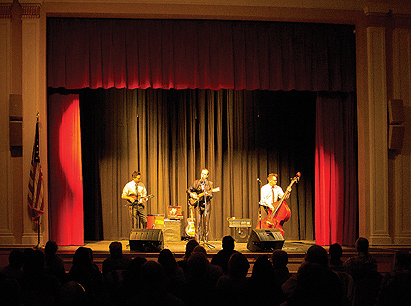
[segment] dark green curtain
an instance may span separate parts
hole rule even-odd
[[[284,224],[285,238],[289,240],[314,240],[313,202],[314,198],[315,108],[316,94],[311,92],[287,92],[231,90],[213,90],[113,89],[82,89],[80,94],[81,128],[82,140],[85,229],[85,240],[102,240],[129,239],[130,218],[121,196],[122,187],[130,180],[130,174],[135,170],[139,170],[149,193],[156,195],[148,204],[148,214],[166,214],[168,205],[180,205],[187,217],[186,189],[200,174],[201,169],[205,167],[210,171],[210,180],[222,189],[212,199],[211,240],[219,240],[225,235],[232,234],[226,218],[251,218],[254,228],[258,220],[259,178],[265,185],[267,173],[274,172],[279,174],[279,184],[284,190],[298,171],[302,173],[300,183],[294,186],[288,203],[292,212],[291,219]]]

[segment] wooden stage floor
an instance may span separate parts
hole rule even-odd
[[[296,273],[304,259],[305,254],[309,247],[315,244],[315,241],[305,241],[307,240],[296,241],[286,240],[283,245],[282,249],[288,253],[289,261],[288,267],[291,273]],[[389,247],[370,247],[370,253],[376,257],[378,264],[378,270],[383,273],[392,271],[394,264],[394,259],[396,248]],[[93,241],[85,242],[83,246],[93,249],[93,257],[94,261],[101,269],[102,263],[109,255],[109,246],[112,241],[104,240],[106,241]],[[120,240],[123,246],[123,254],[128,257],[133,258],[137,256],[143,257],[149,260],[157,261],[158,257],[158,252],[146,252],[130,250],[129,240]],[[247,243],[241,243],[235,242],[235,249],[241,252],[246,256],[250,263],[250,268],[249,273],[251,273],[254,262],[259,256],[264,254],[271,258],[272,251],[258,252],[253,252],[247,249]],[[59,246],[58,253],[63,260],[66,270],[69,271],[71,267],[73,255],[79,246]],[[166,240],[164,242],[164,248],[170,249],[174,254],[177,261],[183,258],[187,241],[170,242]],[[33,247],[35,246],[12,245],[0,247],[0,268],[8,264],[8,255],[12,249],[23,249],[27,247]],[[207,257],[211,260],[212,256],[218,252],[222,247],[221,241],[210,241],[208,245],[204,245],[207,252]],[[356,255],[355,248],[343,246],[343,254],[342,261]],[[324,247],[328,252],[328,246]]]
[[[315,244],[315,241],[285,241],[282,249],[288,253],[300,253],[305,254],[309,247]],[[175,254],[184,254],[187,241],[171,242],[164,241],[164,248],[169,249]],[[84,246],[91,248],[95,252],[108,252],[111,241],[96,241],[94,242],[86,242]],[[207,245],[203,245],[209,255],[213,255],[222,249],[222,241],[210,241]],[[247,249],[247,243],[235,243],[235,249],[243,253],[253,253]],[[129,240],[120,240],[123,246],[123,253],[137,253],[131,249],[130,251]],[[73,247],[66,247],[63,246],[59,247],[59,251],[66,250],[71,250]]]
[[[301,241],[285,241],[282,249],[288,253],[289,261],[288,267],[291,273],[296,273],[304,259],[305,254],[309,247],[315,244],[315,241],[299,240]],[[378,262],[378,270],[382,273],[393,271],[394,261],[395,250],[390,248],[381,248],[370,248],[370,252],[375,256]],[[87,242],[83,245],[92,249],[95,263],[100,266],[103,260],[109,256],[109,245],[112,241],[93,241]],[[247,243],[239,243],[235,242],[235,250],[242,252],[246,256],[250,263],[250,268],[249,273],[251,273],[254,262],[259,256],[264,254],[271,257],[272,251],[253,252],[247,249]],[[123,246],[123,254],[132,258],[139,256],[143,257],[149,260],[157,260],[158,256],[158,252],[145,252],[130,250],[129,240],[120,240]],[[164,241],[164,248],[170,249],[174,254],[177,261],[183,258],[187,241],[171,242]],[[71,266],[71,258],[78,246],[59,246],[59,252],[60,256],[65,257],[65,266]],[[222,241],[210,241],[208,245],[204,245],[207,252],[207,257],[211,260],[212,256],[222,249]],[[356,250],[352,247],[347,247],[343,246],[343,254],[342,261],[356,255]],[[328,246],[324,247],[328,252]]]

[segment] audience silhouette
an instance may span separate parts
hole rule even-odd
[[[127,257],[123,256],[122,247],[122,246],[121,242],[115,241],[116,242],[111,242],[109,246],[110,256],[103,261],[102,268],[103,276],[105,276],[106,277],[109,273],[113,271],[120,270],[126,271],[131,263],[131,259]]]
[[[306,294],[304,290],[306,289],[305,285],[309,285],[304,282],[311,276],[306,274],[309,273],[317,274],[326,279],[326,283],[312,283],[313,286],[323,286],[323,299],[334,305],[343,305],[344,293],[341,282],[337,274],[329,269],[328,254],[324,248],[318,245],[313,245],[307,250],[304,261],[301,265],[300,270],[306,263],[317,264],[313,266],[311,264],[307,270],[302,270],[302,276],[300,276],[305,278],[299,282],[298,278],[299,274],[291,276],[282,286],[283,291],[286,296],[287,302],[292,303],[296,303],[299,305],[304,302],[299,300]],[[298,293],[297,290],[299,285],[304,287]],[[323,267],[318,269],[317,265]],[[323,303],[319,299],[318,303]],[[314,287],[313,290],[319,288]],[[312,293],[317,295],[318,293]]]
[[[85,289],[90,305],[103,305],[107,302],[107,298],[106,291],[103,286],[103,277],[97,265],[93,264],[93,258],[92,249],[85,247],[79,247],[76,251],[73,257],[73,264],[68,274],[68,278],[70,281],[74,281],[82,285]]]
[[[22,269],[24,261],[24,255],[22,251],[16,249],[11,251],[8,258],[9,264],[1,269],[0,268],[0,273],[3,273],[6,278],[13,279],[17,280],[21,278],[23,274]]]
[[[369,252],[369,241],[365,238],[359,237],[356,242],[357,255],[346,260],[344,264],[347,272],[352,276],[354,283],[353,306],[370,306],[375,305],[382,279],[382,275],[377,270],[377,261]]]
[[[234,249],[235,247],[235,242],[232,236],[224,236],[222,240],[222,249],[215,254],[212,258],[211,263],[220,266],[223,270],[223,274],[228,274],[228,262],[232,254],[236,252]]]
[[[284,295],[282,291],[281,286],[276,277],[272,264],[269,260],[268,255],[262,255],[257,258],[253,266],[252,274],[248,280],[250,290],[250,294],[255,296],[257,301],[263,305],[280,305],[284,300]],[[265,292],[270,294],[255,294],[258,292]]]
[[[54,305],[56,301],[61,285],[55,276],[46,274],[45,271],[45,257],[42,251],[38,250],[32,250],[26,249],[23,267],[23,275],[19,282],[21,288],[22,298],[22,302],[25,306],[32,305]]]
[[[278,284],[282,285],[289,279],[291,275],[287,266],[288,264],[288,253],[282,250],[278,249],[273,252],[271,257],[274,270],[275,277]]]
[[[406,250],[401,250],[396,253],[395,258],[395,265],[394,270],[386,274],[382,280],[381,287],[379,292],[377,305],[379,306],[402,305],[406,305],[410,303],[411,299],[411,254]]]
[[[184,272],[182,268],[178,266],[174,256],[172,252],[168,249],[163,249],[159,254],[158,261],[162,266],[165,278],[165,288],[168,292],[181,299],[184,297],[185,287],[186,282]]]
[[[224,236],[222,243],[223,249],[215,254],[210,261],[206,249],[194,240],[187,241],[184,258],[177,262],[173,253],[168,249],[163,249],[158,255],[157,260],[150,260],[136,255],[132,260],[123,255],[121,242],[110,243],[110,255],[102,262],[103,274],[93,260],[93,251],[86,247],[78,247],[73,257],[72,266],[69,273],[65,273],[63,261],[57,256],[57,244],[52,241],[47,242],[44,252],[36,249],[12,250],[9,255],[9,264],[0,269],[0,300],[2,305],[31,306],[87,306],[92,305],[110,306],[153,305],[190,306],[229,305],[244,306],[248,305],[293,306],[317,305],[344,306],[374,306],[407,305],[411,299],[411,254],[405,250],[396,252],[394,269],[383,277],[377,270],[377,262],[369,252],[368,240],[361,237],[356,241],[357,255],[342,262],[342,246],[336,243],[330,246],[329,253],[321,246],[313,245],[307,250],[305,257],[296,274],[291,275],[287,267],[289,255],[283,250],[274,250],[270,258],[265,254],[259,256],[253,264],[251,273],[249,277],[250,261],[243,253],[234,250],[234,239],[230,236]]]
[[[336,243],[333,243],[329,248],[329,255],[330,269],[334,271],[345,271],[345,268],[341,259],[342,255],[342,248],[340,244]]]
[[[177,261],[177,264],[183,269],[185,276],[188,272],[188,260],[195,247],[199,245],[199,244],[195,239],[191,239],[186,243],[185,250],[185,254],[183,258],[179,261]]]
[[[247,281],[247,275],[250,265],[247,258],[241,252],[235,252],[230,258],[228,264],[228,275],[224,275],[220,277],[217,283],[217,297],[216,301],[218,305],[248,305],[250,304],[250,289],[249,285]]]
[[[45,261],[46,267],[45,265],[46,273],[49,274],[54,275],[60,282],[62,285],[67,281],[66,277],[66,273],[63,261],[57,254],[58,246],[56,242],[52,241],[48,241],[45,246]]]

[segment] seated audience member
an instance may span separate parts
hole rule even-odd
[[[35,250],[31,251],[26,251],[23,268],[23,277],[19,280],[22,294],[22,300],[24,305],[54,305],[57,300],[57,296],[61,286],[59,282],[55,276],[46,274],[45,271],[45,257],[41,250]]]
[[[288,253],[282,250],[278,249],[273,252],[273,253],[271,257],[275,276],[277,283],[281,286],[289,279],[291,275],[287,266],[288,264]]]
[[[251,277],[248,280],[250,290],[250,294],[257,292],[265,292],[270,294],[260,294],[258,300],[259,304],[264,305],[280,305],[284,300],[284,295],[282,291],[281,286],[277,280],[274,271],[273,267],[267,255],[260,255],[256,260],[253,266],[252,273]]]
[[[247,258],[240,252],[235,252],[230,258],[228,264],[228,275],[222,275],[219,279],[216,286],[217,294],[217,304],[222,306],[225,305],[236,305],[243,306],[250,305],[250,303],[255,296],[250,290],[250,287],[247,278],[248,271],[250,266]]]
[[[365,238],[359,237],[356,242],[357,255],[346,260],[344,264],[347,273],[351,275],[354,281],[354,285],[353,306],[370,306],[375,304],[381,283],[382,278],[381,274],[377,270],[377,261],[369,252],[369,241]]]
[[[133,297],[140,294],[141,290],[142,290],[141,285],[143,281],[141,274],[141,267],[147,260],[145,257],[137,256],[132,259],[126,274],[126,278],[124,286],[121,293],[119,293],[118,298],[114,305],[125,305],[125,302],[132,300]]]
[[[106,292],[103,288],[103,277],[98,267],[93,262],[92,249],[85,247],[78,247],[73,257],[73,263],[71,268],[68,274],[68,280],[77,282],[83,286],[86,292],[90,305],[100,305],[107,301],[107,297]]]
[[[5,277],[18,280],[22,277],[23,273],[22,269],[24,261],[24,256],[22,251],[15,249],[10,252],[8,258],[9,264],[1,269],[0,268],[0,272],[4,273]]]
[[[405,250],[401,250],[396,253],[395,258],[395,266],[393,271],[385,275],[382,281],[378,297],[377,304],[379,306],[389,306],[406,305],[410,303],[411,299],[411,254]]]
[[[369,253],[369,241],[365,238],[361,237],[357,239],[356,244],[357,255],[346,260],[344,264],[345,270],[347,272],[352,276],[355,281],[363,277],[368,275],[369,273],[373,273],[377,271],[377,262],[375,258]]]
[[[0,300],[2,305],[15,306],[23,306],[22,301],[21,290],[19,282],[14,278],[13,277],[9,278],[2,272],[0,272]]]
[[[223,270],[220,266],[212,264],[208,259],[207,257],[207,253],[204,247],[200,245],[199,245],[194,248],[193,253],[202,253],[206,256],[207,260],[207,273],[206,271],[207,276],[211,278],[214,282],[216,284],[218,280],[223,274]]]
[[[110,256],[103,261],[102,268],[103,275],[104,277],[109,273],[112,271],[119,270],[127,270],[130,263],[131,263],[131,259],[127,257],[123,256],[122,247],[122,246],[121,242],[115,241],[116,242],[111,242],[109,247],[110,255]]]
[[[57,306],[85,306],[89,305],[87,295],[84,288],[78,283],[73,281],[69,281],[64,284],[59,293]]]
[[[129,305],[149,306],[154,305],[184,306],[184,303],[179,299],[170,293],[166,291],[165,284],[165,279],[162,266],[157,262],[148,260],[144,263],[141,268],[141,276],[144,281],[140,285],[142,290],[140,291],[139,295],[134,296],[134,298],[130,301]]]
[[[56,242],[52,241],[48,241],[45,246],[45,261],[46,265],[45,269],[47,274],[53,275],[59,280],[62,285],[66,282],[66,273],[63,261],[57,254],[58,247]]]
[[[185,254],[183,258],[181,260],[177,261],[177,263],[183,270],[186,276],[188,269],[187,263],[190,256],[195,247],[199,245],[199,244],[195,239],[191,239],[186,243],[185,250]]]
[[[281,305],[286,306],[313,306],[311,305],[320,306],[340,306],[342,302],[335,290],[336,290],[334,283],[335,282],[334,273],[321,264],[320,264],[307,261],[300,266],[297,275],[297,285],[295,290],[292,295],[288,298],[286,302]]]
[[[330,265],[330,269],[334,271],[345,271],[345,268],[341,259],[342,255],[342,248],[340,244],[336,243],[333,243],[329,248]]]
[[[165,278],[165,287],[168,292],[174,295],[179,298],[182,298],[185,290],[185,278],[183,269],[177,265],[177,263],[173,254],[169,249],[164,249],[159,253],[158,262],[162,265]]]
[[[206,255],[202,252],[192,252],[187,262],[188,273],[186,275],[186,291],[184,295],[184,301],[186,305],[206,306],[210,306],[210,301],[216,301],[216,279],[212,275],[208,273],[208,267],[209,263]]]
[[[223,273],[226,274],[228,273],[228,261],[232,254],[236,252],[234,249],[235,247],[235,243],[234,239],[230,236],[224,236],[222,240],[222,249],[215,254],[212,258],[211,263],[219,266],[223,269]]]
[[[330,270],[328,260],[328,254],[326,250],[322,247],[318,245],[312,245],[307,251],[305,256],[304,261],[301,265],[300,268],[307,263],[312,263],[317,264],[325,268],[325,273],[327,277],[328,287],[332,292],[334,298],[340,302],[338,303],[343,303],[344,299],[345,299],[341,282],[337,274]],[[293,275],[282,285],[282,289],[286,296],[286,299],[290,298],[294,294],[297,287],[297,279],[298,275]]]
[[[345,304],[348,305],[352,305],[354,287],[354,283],[351,275],[345,272],[345,268],[341,259],[342,255],[342,248],[340,244],[334,242],[329,248],[330,265],[330,269],[336,273],[339,277],[342,284],[344,295],[346,297]]]

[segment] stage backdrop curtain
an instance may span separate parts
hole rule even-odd
[[[185,20],[95,19],[79,18],[47,18],[48,25],[47,38],[47,71],[49,87],[70,89],[87,88],[121,88],[206,89],[286,90],[334,91],[355,92],[355,45],[354,26],[347,25],[266,22],[248,21]]]
[[[338,94],[322,93],[318,95],[316,106],[316,119],[315,174],[315,233],[316,243],[322,245],[330,245],[337,242],[343,245],[353,246],[358,233],[357,225],[358,221],[357,157],[357,147],[356,126],[356,105],[354,96],[350,94]]]
[[[317,92],[355,92],[355,39],[353,26],[244,21],[170,20],[89,19],[48,18],[47,45],[48,87],[69,89],[92,88],[110,88],[149,89],[146,93],[137,92],[144,97],[143,109],[148,114],[142,119],[139,108],[135,125],[149,130],[138,131],[137,161],[131,161],[126,165],[112,165],[112,169],[121,172],[137,167],[148,175],[147,182],[164,179],[170,185],[171,203],[180,203],[173,194],[180,178],[188,182],[196,177],[204,163],[216,174],[214,180],[218,184],[217,172],[224,168],[224,184],[229,179],[236,180],[238,176],[237,167],[249,167],[253,169],[252,153],[243,155],[237,152],[239,144],[248,149],[252,140],[246,135],[233,134],[236,128],[244,127],[244,121],[254,109],[241,98],[250,96],[249,90],[289,91],[293,90]],[[171,125],[168,115],[183,105],[164,108],[158,101],[170,101],[164,97],[164,92],[157,92],[152,89],[206,89],[197,94],[185,93],[203,97],[191,106],[188,102],[185,107],[196,111],[195,120],[185,120],[186,130]],[[256,163],[259,177],[264,178],[267,173],[286,166],[287,159],[297,158],[292,154],[278,156],[268,144],[266,148],[267,162],[259,154]],[[176,169],[194,164],[186,170],[187,178],[178,171],[173,175],[161,171],[171,162],[163,152],[169,147],[175,148],[169,154],[179,156],[181,148],[166,142],[190,140],[186,155],[186,164],[174,160]],[[119,182],[102,180],[110,179],[108,168],[100,166],[88,175],[101,178],[101,187],[94,186],[96,191],[101,188],[101,198],[108,189],[117,191],[126,180],[124,175]],[[241,195],[242,205],[251,197],[256,195],[235,194],[231,189],[232,210],[225,211],[225,216],[240,209],[244,216],[250,206],[241,206],[237,200]],[[102,147],[103,151],[94,153],[94,158],[103,158],[97,154],[122,154],[123,145],[117,144],[117,140],[108,138],[103,144],[109,143],[118,145],[109,153],[109,147]],[[310,233],[304,234],[304,226],[299,220],[293,232],[287,239],[309,239]],[[221,150],[221,144],[210,145],[209,141],[219,137],[220,133],[227,136],[227,150]],[[90,224],[94,232],[102,233],[105,221],[101,212],[102,219]],[[97,127],[97,135],[107,137],[110,120]],[[217,234],[224,233],[225,221],[221,216],[218,224],[212,224]],[[296,167],[288,170],[287,174],[278,170],[282,180],[294,176],[296,170],[305,173]],[[157,202],[167,197],[166,191],[153,189]],[[216,114],[227,120],[226,125],[217,120],[210,124],[209,117]],[[233,97],[232,102],[216,103],[218,95]],[[236,101],[246,107],[243,117],[236,113]],[[304,201],[296,204],[294,211],[300,212],[313,207],[305,207]],[[123,126],[124,132],[129,133],[129,122],[118,122],[118,127]],[[195,127],[199,132],[173,138]],[[152,136],[163,135],[167,130],[170,136],[166,139]],[[116,108],[117,99],[105,108]],[[124,224],[120,223],[117,233],[123,233]],[[247,125],[243,133],[249,133],[253,126]],[[270,136],[264,131],[259,136],[263,139]],[[288,138],[277,146],[296,140]],[[298,122],[285,117],[288,124]],[[296,220],[294,214],[286,227]],[[236,89],[222,93],[218,89]],[[246,164],[234,163],[241,158]],[[90,118],[82,116],[82,124]],[[338,184],[334,176],[330,184]],[[116,236],[103,234],[105,239]],[[270,165],[276,159],[279,166]],[[252,186],[251,180],[242,186]],[[218,90],[207,95],[209,89]],[[115,214],[110,218],[124,218]],[[320,175],[332,170],[326,168]],[[280,180],[283,187],[288,183]],[[95,106],[100,112],[102,106]],[[284,109],[284,116],[290,115]],[[98,205],[98,199],[91,205]],[[258,154],[265,152],[259,148]],[[248,175],[247,180],[255,179]],[[289,136],[301,134],[296,132]]]
[[[235,235],[228,226],[227,217],[250,218],[254,229],[258,220],[259,204],[259,192],[258,177],[265,185],[268,172],[279,173],[279,185],[285,189],[298,171],[302,173],[301,183],[294,185],[288,204],[292,211],[292,217],[284,226],[286,239],[314,240],[313,209],[315,110],[316,93],[219,90],[164,90],[160,89],[134,90],[119,89],[99,90],[83,89],[80,94],[83,144],[83,162],[87,168],[84,175],[84,187],[93,191],[94,178],[89,177],[89,173],[99,177],[101,186],[101,198],[88,198],[85,202],[85,214],[92,216],[98,212],[97,205],[92,204],[101,200],[102,226],[85,226],[85,240],[101,240],[128,239],[131,219],[121,193],[124,186],[131,178],[132,171],[140,170],[149,194],[155,195],[147,204],[148,214],[167,214],[167,206],[181,206],[187,217],[187,187],[198,178],[203,167],[208,168],[215,187],[220,187],[221,191],[214,194],[212,201],[210,238],[219,240],[225,235]],[[91,191],[86,197],[99,196]]]
[[[55,241],[59,245],[83,245],[84,240],[83,211],[83,186],[81,148],[79,97],[78,95],[67,95],[53,94],[48,97],[48,158],[49,180],[49,208],[50,240]]]

